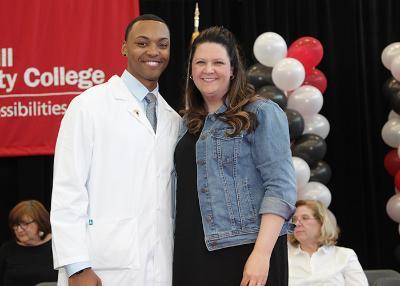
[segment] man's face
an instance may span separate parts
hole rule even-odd
[[[161,74],[168,65],[170,53],[170,37],[168,28],[164,23],[151,20],[144,20],[136,23],[132,26],[127,39],[123,44],[122,49],[122,53],[126,55],[128,59],[127,70],[137,79],[150,90],[153,90],[156,86],[159,78]]]

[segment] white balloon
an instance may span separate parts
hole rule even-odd
[[[383,141],[389,146],[397,149],[400,144],[400,119],[395,118],[386,122],[382,129],[381,134]]]
[[[390,69],[393,76],[396,80],[400,81],[400,55],[399,53],[392,61],[392,63]]]
[[[288,98],[287,108],[295,110],[299,112],[303,117],[310,116],[316,114],[321,110],[323,103],[323,97],[319,89],[313,86],[309,85],[304,85],[295,90]]]
[[[272,32],[267,32],[258,36],[254,43],[253,48],[253,52],[257,60],[262,64],[266,66],[273,67],[277,62],[286,57],[287,53],[287,45],[285,41],[279,34]]]
[[[318,200],[324,205],[327,207],[330,205],[332,197],[330,192],[328,188],[324,185],[322,183],[316,182],[308,182],[304,187],[298,190],[298,200]]]
[[[388,201],[386,205],[386,211],[389,217],[394,221],[398,223],[400,223],[400,193],[393,195]]]
[[[306,185],[310,178],[310,169],[306,161],[301,158],[297,157],[293,156],[295,157],[292,157],[294,169],[295,169],[296,181],[296,185],[298,189],[303,187]]]
[[[295,89],[301,86],[304,81],[305,77],[305,72],[304,67],[301,62],[293,58],[284,58],[275,64],[272,70],[272,79],[275,85],[280,89],[286,91],[290,91]]]
[[[328,215],[329,215],[332,222],[334,226],[337,226],[337,220],[335,216],[331,210],[327,209],[328,213]]]
[[[396,118],[400,119],[400,115],[395,112],[396,111],[392,110],[389,112],[388,119],[389,120]]]
[[[400,42],[394,42],[385,47],[386,48],[382,51],[381,58],[382,62],[385,67],[390,70],[393,59],[398,55],[400,55]]]
[[[328,121],[323,115],[319,114],[313,114],[315,115],[308,116],[304,116],[304,129],[303,134],[314,134],[318,135],[324,139],[326,138],[329,133],[330,129],[330,125]]]

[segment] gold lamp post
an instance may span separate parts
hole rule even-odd
[[[199,35],[199,29],[198,31],[199,25],[199,19],[200,14],[198,6],[198,2],[196,2],[196,5],[194,15],[194,32],[192,33],[192,37],[191,42],[193,42],[195,38]]]
[[[193,42],[199,34],[200,34],[198,29],[199,27],[199,19],[200,14],[198,6],[198,2],[196,2],[195,10],[194,15],[194,30],[192,34],[191,43],[192,44]],[[189,107],[188,105],[187,94],[190,73],[189,66],[190,68],[190,64],[188,64],[185,87],[185,107],[186,111]],[[189,53],[189,59],[191,58],[191,54],[190,55]],[[189,48],[189,50],[190,52],[191,53],[191,48]]]

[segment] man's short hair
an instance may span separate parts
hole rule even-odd
[[[165,21],[160,17],[156,15],[152,14],[144,14],[137,17],[128,24],[125,31],[125,41],[127,41],[128,36],[134,24],[140,21],[150,20],[155,21],[157,21],[165,24],[169,31],[169,28]]]

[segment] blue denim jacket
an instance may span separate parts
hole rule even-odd
[[[210,114],[206,117],[202,131],[196,144],[197,184],[198,195],[206,245],[209,250],[213,250],[255,242],[257,237],[261,220],[261,214],[268,213],[279,215],[286,220],[279,235],[286,234],[290,227],[289,221],[295,209],[296,193],[294,169],[292,163],[287,117],[277,104],[269,100],[262,99],[247,105],[246,110],[255,113],[258,121],[258,125],[255,131],[250,133],[243,132],[233,137],[226,136],[226,131],[231,130],[230,126],[218,119],[216,115],[225,111],[226,105],[221,106],[214,114]],[[187,132],[185,124],[181,130],[179,140]],[[175,189],[173,201],[175,201]]]

